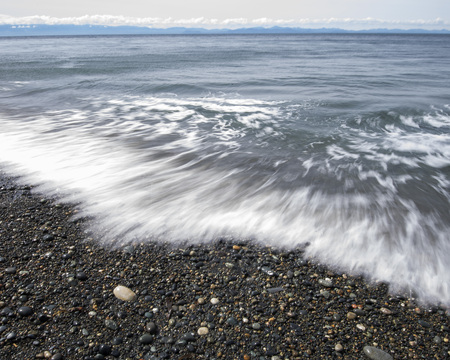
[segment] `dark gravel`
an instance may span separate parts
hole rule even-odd
[[[75,208],[33,193],[31,186],[18,185],[4,174],[0,178],[0,359],[273,359],[367,359],[371,356],[399,359],[450,359],[450,335],[448,311],[442,307],[422,308],[406,297],[389,295],[387,284],[379,283],[370,285],[362,279],[333,271],[304,257],[301,250],[287,252],[246,242],[234,241],[217,241],[209,245],[172,247],[167,244],[136,244],[120,249],[105,249],[86,236],[84,220],[73,220]],[[137,295],[136,301],[126,302],[115,297],[112,290],[119,285],[126,286]]]

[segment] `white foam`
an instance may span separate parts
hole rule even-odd
[[[232,236],[290,248],[309,243],[305,254],[348,270],[367,274],[374,278],[391,282],[392,286],[413,288],[421,298],[450,304],[450,258],[449,225],[432,212],[423,213],[415,203],[397,196],[398,185],[410,181],[412,176],[404,173],[385,176],[383,166],[367,168],[360,164],[362,156],[373,163],[400,165],[413,169],[422,164],[439,168],[449,157],[448,140],[435,134],[425,134],[418,146],[410,146],[419,139],[392,126],[381,136],[359,132],[359,138],[351,134],[347,146],[329,145],[324,152],[326,160],[306,154],[296,154],[294,171],[281,173],[282,167],[290,165],[288,159],[276,159],[273,165],[276,170],[259,173],[251,171],[253,163],[243,163],[228,165],[243,148],[242,138],[250,131],[279,126],[276,119],[282,111],[280,103],[235,99],[181,99],[168,97],[119,99],[106,103],[99,100],[97,112],[71,110],[49,113],[28,120],[25,126],[14,119],[3,119],[0,140],[1,161],[13,171],[25,175],[28,181],[42,184],[41,190],[51,193],[60,192],[69,200],[81,201],[82,214],[93,215],[97,218],[95,229],[105,243],[119,245],[132,241],[149,239],[201,242],[224,236]],[[300,186],[296,183],[301,174],[305,177],[320,174],[338,174],[352,166],[362,180],[375,179],[381,185],[370,192],[335,193],[317,189],[314,182]],[[442,174],[437,176],[436,185],[442,191],[448,191],[449,179]],[[298,185],[287,188],[277,186],[283,178]],[[400,153],[413,150],[417,155],[415,162]],[[234,125],[233,120],[245,125],[244,130]],[[144,150],[139,145],[142,140],[148,141]],[[205,110],[212,111],[210,118],[204,117]],[[350,189],[356,178],[346,183]],[[160,142],[160,136],[171,136]]]

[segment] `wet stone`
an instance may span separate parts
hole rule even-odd
[[[384,351],[372,346],[364,346],[363,350],[365,354],[369,359],[376,360],[393,360],[393,357]]]
[[[194,342],[195,340],[195,334],[191,332],[187,332],[189,333],[185,333],[182,337],[182,339],[188,342]]]
[[[105,344],[101,344],[99,347],[99,348],[98,352],[103,355],[106,356],[110,355],[112,350],[111,346]]]
[[[32,315],[33,311],[30,307],[26,306],[23,306],[18,309],[18,314],[23,317],[27,317],[31,315]]]
[[[15,274],[17,270],[16,267],[9,267],[5,269],[5,273],[8,274]]]
[[[272,288],[267,288],[267,292],[270,293],[275,293],[280,292],[285,290],[281,287],[274,287]]]
[[[150,344],[153,342],[153,336],[149,334],[143,334],[139,339],[139,341],[140,343],[145,345]]]
[[[261,326],[260,323],[256,323],[258,322],[252,324],[252,328],[255,330],[260,330]]]
[[[79,272],[77,272],[76,277],[78,280],[83,281],[87,280],[87,276],[85,272],[81,271]]]
[[[208,328],[206,327],[200,327],[197,332],[199,334],[197,335],[203,336],[208,334],[209,332]]]
[[[341,320],[341,316],[338,314],[333,314],[332,318],[334,322],[335,321],[339,322]]]
[[[423,320],[419,319],[418,322],[421,326],[426,328],[430,328],[432,326],[429,323]]]
[[[157,332],[157,327],[155,323],[153,322],[149,322],[148,324],[147,322],[146,329],[149,333],[150,334],[155,335]]]
[[[113,330],[114,330],[114,331],[118,329],[118,326],[116,322],[112,320],[108,320],[110,319],[106,320],[105,321],[105,325],[108,329]]]
[[[46,234],[43,236],[43,240],[46,241],[50,241],[54,240],[54,236],[51,234]]]
[[[326,278],[327,279],[319,279],[319,284],[325,287],[327,287],[327,288],[332,286],[332,281],[330,279]]]

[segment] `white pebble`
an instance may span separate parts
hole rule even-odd
[[[206,335],[210,332],[209,331],[207,327],[200,327],[197,332],[199,336],[200,335],[201,336]]]
[[[219,299],[217,298],[213,298],[210,300],[211,304],[215,305],[219,303]]]
[[[125,301],[134,301],[136,298],[136,294],[130,289],[124,286],[120,285],[113,290],[114,295],[119,299]]]

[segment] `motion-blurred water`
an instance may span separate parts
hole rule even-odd
[[[414,290],[422,300],[450,303],[450,35],[239,35],[233,36],[145,36],[99,37],[0,38],[0,164],[10,172],[26,176],[27,180],[41,185],[43,191],[66,196],[69,200],[79,202],[84,214],[96,217],[96,234],[110,245],[149,240],[205,242],[226,236],[290,248],[307,244],[306,253],[328,264],[390,282],[394,287]]]

